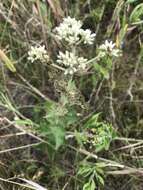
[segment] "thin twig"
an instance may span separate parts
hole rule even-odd
[[[0,136],[0,139],[4,138],[8,138],[18,136],[25,135],[27,133],[25,132],[21,132],[19,133],[12,134],[4,135]]]
[[[28,82],[22,75],[18,74],[18,75],[23,82],[30,87],[31,91],[32,90],[38,95],[46,101],[50,102],[54,102],[55,104],[55,102],[47,97],[42,93],[35,87]]]
[[[140,174],[143,175],[143,169],[141,168],[132,168],[127,166],[123,164],[121,164],[115,161],[110,160],[100,157],[99,158],[96,154],[92,153],[89,152],[83,149],[78,149],[72,146],[69,146],[70,148],[83,154],[87,156],[98,160],[103,162],[107,163],[107,166],[113,167],[117,167],[121,169],[122,169],[121,171],[129,169],[133,171],[134,169],[134,173]]]
[[[18,150],[27,148],[40,145],[42,143],[40,142],[38,143],[36,143],[25,145],[18,147],[11,148],[0,151],[0,155],[1,154],[9,152]]]
[[[9,119],[5,117],[4,120],[8,122],[8,123],[12,125],[19,130],[26,133],[28,135],[41,142],[42,143],[48,144],[50,147],[54,149],[54,148],[51,144],[37,136],[30,132],[31,131],[26,130],[26,129],[25,125],[23,128],[23,126],[19,126],[15,124],[15,123],[10,121]]]
[[[112,120],[113,126],[117,127],[116,121],[116,117],[114,109],[113,100],[112,102],[113,98],[113,95],[112,90],[114,79],[114,74],[115,64],[113,61],[112,66],[112,68],[110,78],[108,82],[109,90],[109,106]]]
[[[126,149],[132,148],[137,146],[143,144],[143,141],[139,142],[125,146],[115,149],[113,152]]]
[[[0,178],[0,181],[2,181],[16,185],[28,188],[35,190],[35,188],[28,185],[26,185],[19,183],[11,181],[7,179]]]
[[[141,61],[143,54],[142,56],[143,51],[143,47],[141,47],[141,50],[137,61],[135,66],[134,71],[130,79],[130,83],[129,87],[126,92],[126,96],[125,96],[126,98],[129,94],[130,100],[131,101],[133,101],[133,97],[134,99],[132,92],[133,87],[135,84],[137,74],[139,67],[139,65]]]

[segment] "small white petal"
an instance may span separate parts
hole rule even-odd
[[[100,45],[99,48],[100,52],[99,53],[99,57],[103,57],[107,54],[115,57],[119,57],[121,54],[120,55],[120,51],[117,47],[116,49],[116,44],[111,41],[105,40],[104,44]]]
[[[59,52],[59,55],[57,56],[58,60],[57,58],[57,63],[63,65],[66,69],[65,74],[69,74],[72,75],[76,72],[82,69],[83,71],[86,67],[87,59],[84,59],[86,58],[76,56],[74,53],[67,51],[65,53]]]
[[[47,62],[49,59],[49,57],[46,50],[44,45],[42,46],[34,46],[36,47],[32,46],[31,46],[30,50],[28,52],[28,60],[30,60],[33,64],[34,61],[39,60],[42,62]]]

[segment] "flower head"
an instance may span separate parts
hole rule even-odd
[[[57,27],[55,28],[56,36],[59,40],[63,40],[68,43],[71,44],[77,44],[81,42],[83,42],[85,44],[92,44],[94,40],[95,36],[94,32],[93,35],[89,29],[85,30],[81,28],[82,26],[82,22],[75,19],[76,18],[66,17],[68,18],[64,18],[62,23]]]
[[[88,29],[84,30],[82,28],[81,33],[81,34],[83,41],[84,44],[89,44],[89,45],[93,44],[93,43],[95,39],[96,34],[95,33],[91,33],[91,30]]]
[[[101,57],[103,57],[107,55],[109,55],[114,57],[118,57],[122,54],[121,53],[120,49],[116,48],[116,44],[111,41],[106,40],[105,43],[99,46],[100,53]]]
[[[37,60],[38,60],[42,62],[46,62],[49,61],[49,57],[46,50],[44,45],[42,46],[34,46],[36,47],[32,46],[31,46],[30,50],[28,52],[28,61],[29,59],[32,63]]]
[[[80,39],[79,32],[81,28],[82,24],[81,21],[78,21],[74,18],[66,17],[68,18],[64,18],[62,23],[57,27],[56,26],[55,30],[57,34],[56,37],[60,40],[64,40],[70,44],[74,44],[78,42]]]
[[[61,65],[65,66],[66,70],[65,69],[65,74],[69,74],[72,75],[76,72],[81,70],[85,70],[87,61],[87,59],[84,59],[86,58],[76,56],[74,53],[67,51],[65,53],[59,52],[58,59],[57,58],[57,63],[61,64]]]

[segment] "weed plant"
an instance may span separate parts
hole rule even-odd
[[[20,190],[24,189],[49,190],[143,190],[143,185],[143,98],[143,26],[143,2],[138,0],[27,0],[0,0],[0,141],[0,190]]]

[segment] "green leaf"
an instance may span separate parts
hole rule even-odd
[[[65,137],[65,132],[63,128],[59,127],[51,127],[51,131],[54,138],[55,143],[55,147],[56,151],[61,145],[63,145]]]
[[[141,21],[142,21],[141,18],[143,15],[143,3],[141,3],[135,7],[131,14],[129,19],[131,23],[135,23]]]
[[[129,4],[139,1],[137,0],[127,0],[126,4],[127,3]]]
[[[83,190],[95,190],[96,186],[94,180],[92,178],[92,180],[88,182],[85,184],[84,183]]]
[[[108,69],[103,67],[96,63],[95,65],[94,63],[94,66],[95,70],[101,73],[104,77],[104,78],[109,79],[109,70]]]
[[[103,176],[102,178],[99,174],[97,178],[99,182],[99,183],[104,186],[104,181]]]
[[[96,113],[98,114],[95,114],[88,120],[84,126],[86,128],[92,128],[94,126],[100,125],[99,124],[98,120],[101,113]]]
[[[99,121],[99,114],[94,115],[86,122],[84,126],[85,128],[86,134],[85,132],[86,136],[84,143],[88,142],[92,146],[96,149],[96,152],[100,152],[102,150],[108,150],[111,142],[116,136],[115,130],[114,129],[111,124],[107,123],[103,121]],[[87,134],[91,131],[92,137],[92,141],[89,139]]]
[[[76,129],[74,133],[74,134],[77,141],[80,146],[84,145],[83,144],[84,140],[86,140],[86,137],[82,134],[84,133],[78,132]]]
[[[26,125],[33,126],[33,122],[29,119],[21,120],[23,119],[16,119],[14,122],[15,124],[20,125]]]
[[[84,183],[83,190],[91,190],[90,187],[90,182],[89,182],[85,184]]]
[[[83,167],[79,169],[78,174],[79,175],[84,175],[82,176],[86,177],[90,174],[92,173],[92,169],[89,167],[84,167],[83,165]]]
[[[91,185],[91,190],[95,190],[96,186],[94,180],[92,178]]]
[[[40,11],[43,18],[44,19],[47,15],[47,8],[46,3],[40,2],[39,0],[40,7]]]

